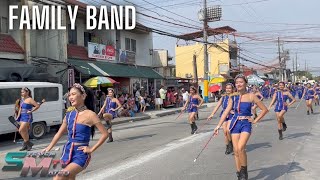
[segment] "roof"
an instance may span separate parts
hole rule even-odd
[[[228,34],[234,32],[236,32],[237,31],[229,26],[222,26],[224,27],[214,28],[208,28],[207,31],[208,36],[212,36],[222,34]],[[186,40],[191,40],[203,37],[203,31],[199,31],[191,33],[190,33],[178,36],[178,38]]]
[[[68,62],[72,64],[77,70],[83,74],[94,76],[98,76],[119,77],[133,77],[146,78],[159,79],[163,79],[163,78],[160,74],[155,71],[150,67],[138,66],[132,66],[125,64],[112,63],[108,62],[96,61],[86,61],[74,59],[69,59]]]
[[[24,52],[23,48],[17,43],[11,35],[5,34],[0,34],[0,52],[4,52],[17,53],[23,54]]]
[[[68,58],[73,58],[78,59],[89,60],[90,58],[88,56],[88,52],[86,48],[85,47],[71,44],[68,44],[67,46],[67,50]]]
[[[57,86],[63,86],[60,84],[55,83],[43,82],[0,82],[0,87],[21,87],[28,86],[26,87],[35,86],[41,87],[46,86],[51,87],[55,86],[59,85]]]

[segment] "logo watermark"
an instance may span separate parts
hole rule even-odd
[[[3,166],[2,171],[21,171],[21,172],[20,176],[25,177],[28,175],[30,170],[31,170],[31,174],[33,178],[34,177],[40,172],[40,177],[50,177],[58,175],[59,176],[67,176],[71,173],[69,172],[61,169],[65,167],[65,165],[60,163],[60,159],[54,159],[56,155],[56,153],[52,152],[44,152],[46,153],[38,152],[10,152],[6,154],[5,161],[8,165]]]

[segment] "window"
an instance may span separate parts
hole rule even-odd
[[[0,105],[10,105],[15,104],[15,101],[21,97],[21,88],[16,88],[12,89],[0,89]]]
[[[34,91],[34,97],[35,95],[34,100],[37,102],[41,102],[43,98],[44,100],[45,98],[46,102],[53,101],[58,101],[59,99],[59,91],[57,87],[47,87],[43,88],[35,88]]]
[[[130,51],[130,45],[131,47],[130,43],[130,39],[129,38],[125,38],[125,50]]]
[[[136,52],[136,40],[132,39],[131,40],[131,51]]]
[[[135,39],[125,38],[125,50],[129,51],[136,52],[136,40]]]
[[[68,35],[68,40],[69,44],[77,44],[77,29],[76,26],[74,30],[71,30],[71,24],[69,24]]]
[[[92,40],[93,34],[88,32],[84,32],[84,46],[87,47],[88,47],[88,42],[92,42]]]
[[[1,17],[0,22],[1,23],[0,26],[0,33],[8,33],[8,18],[4,17]]]

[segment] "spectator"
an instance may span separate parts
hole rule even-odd
[[[185,104],[188,99],[189,95],[188,91],[187,90],[186,92],[184,88],[181,89],[183,98],[183,104]]]
[[[161,85],[161,87],[159,91],[160,99],[161,97],[162,102],[165,101],[166,97],[167,90],[165,90],[163,85]],[[159,105],[162,106],[162,104]]]
[[[139,105],[140,107],[139,97],[141,96],[140,89],[141,88],[138,88],[135,94],[135,103],[137,108],[137,112],[139,112]]]
[[[140,96],[139,101],[140,99],[140,112],[143,112],[144,113],[146,109],[146,104],[145,100],[143,96]]]
[[[121,105],[123,105],[125,100],[124,95],[122,94],[118,96],[120,97],[118,98]]]

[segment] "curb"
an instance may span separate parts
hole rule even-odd
[[[174,114],[179,113],[181,112],[180,108],[179,110],[174,110],[162,113],[156,114],[153,116],[160,117],[161,117]],[[209,106],[206,105],[204,105],[199,108],[200,109],[206,108]]]
[[[135,122],[136,121],[141,121],[149,119],[151,119],[151,116],[142,116],[140,117],[136,117],[128,119],[121,120],[112,122],[112,125],[116,125],[120,124],[129,123],[131,121]],[[105,126],[106,122],[105,121],[101,121],[103,125],[104,124]]]

